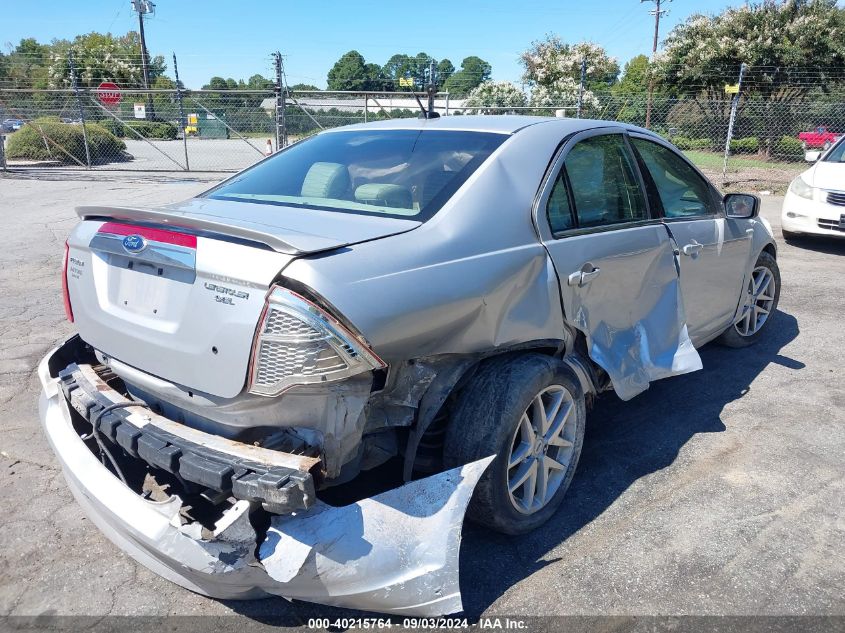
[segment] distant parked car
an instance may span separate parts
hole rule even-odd
[[[782,211],[782,232],[785,239],[793,238],[803,234],[812,234],[845,237],[845,137],[842,137],[834,147],[821,155],[818,151],[807,152],[806,159],[816,161],[814,165],[794,179],[790,185],[784,200]]]
[[[2,132],[13,132],[19,130],[24,124],[23,120],[17,119],[7,119],[2,122]]]
[[[825,150],[829,149],[838,139],[842,137],[842,134],[833,133],[825,126],[818,126],[813,132],[802,132],[797,136],[802,143],[802,149],[815,148],[821,148]]]

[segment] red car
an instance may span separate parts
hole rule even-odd
[[[801,142],[804,149],[813,148],[821,148],[826,150],[834,144],[842,135],[831,132],[826,126],[820,126],[811,132],[805,132],[799,133],[798,137]]]

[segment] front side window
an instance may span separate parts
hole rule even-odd
[[[671,150],[659,144],[639,138],[631,138],[632,144],[642,159],[656,187],[665,217],[670,218],[679,218],[709,215],[713,214],[711,192],[709,187],[693,168]]]
[[[407,218],[425,220],[436,212],[508,136],[501,134],[462,131],[374,130],[363,129],[321,134],[296,144],[225,182],[205,194],[208,198]]]
[[[571,186],[578,226],[582,228],[597,227],[646,219],[646,205],[631,156],[622,136],[617,133],[591,137],[579,142],[569,151],[564,162]]]

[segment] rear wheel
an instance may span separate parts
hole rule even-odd
[[[492,359],[484,364],[459,395],[447,432],[444,450],[444,462],[447,467],[455,467],[493,454],[497,456],[477,485],[467,515],[472,520],[502,533],[519,534],[532,530],[546,522],[558,508],[573,477],[582,447],[586,414],[584,399],[577,379],[569,368],[559,360],[538,353]]]
[[[739,320],[724,332],[718,341],[730,347],[746,347],[756,342],[768,325],[778,305],[781,282],[779,270],[776,260],[772,255],[764,251],[759,256],[742,298],[742,305]]]

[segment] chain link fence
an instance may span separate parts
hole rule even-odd
[[[289,92],[284,100],[272,90],[258,91],[123,90],[119,98],[89,89],[19,90],[0,89],[0,117],[5,138],[5,168],[10,170],[43,169],[226,172],[241,170],[277,149],[281,138],[293,142],[324,129],[358,122],[419,116],[419,105],[411,93]],[[782,190],[794,176],[805,168],[805,150],[826,148],[845,131],[845,102],[833,99],[789,100],[739,98],[727,162],[723,160],[728,137],[732,100],[691,96],[673,97],[655,96],[652,101],[649,128],[669,139],[718,184],[730,189]],[[595,94],[582,107],[581,117],[645,125],[648,98],[646,94]],[[434,107],[441,116],[517,114],[575,117],[577,109],[572,103],[536,108],[468,107],[464,100],[438,93]],[[427,97],[418,95],[424,105]]]

